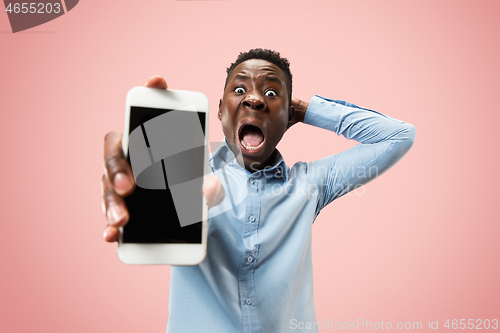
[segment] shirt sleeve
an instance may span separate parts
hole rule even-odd
[[[316,95],[311,100],[304,119],[304,123],[332,131],[348,139],[352,139],[360,143],[349,149],[342,152],[307,164],[309,178],[318,186],[319,193],[316,214],[330,202],[378,177],[398,162],[410,149],[414,144],[416,133],[415,126],[387,116],[373,110],[362,108],[344,101],[332,100]]]

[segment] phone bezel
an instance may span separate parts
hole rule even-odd
[[[156,265],[160,264],[181,265],[196,265],[202,262],[206,256],[207,244],[207,224],[208,208],[205,198],[203,198],[202,240],[201,244],[179,244],[173,243],[165,244],[123,243],[123,228],[119,228],[120,230],[117,252],[120,260],[127,264],[133,264]],[[208,115],[209,107],[209,103],[207,98],[204,94],[197,92],[177,90],[169,90],[141,87],[134,87],[128,92],[126,100],[125,121],[125,128],[122,141],[122,147],[125,157],[127,157],[130,120],[130,110],[132,106],[174,110],[179,110],[189,112],[202,112],[206,113],[205,121],[204,156],[204,175],[208,174],[208,129],[209,119]]]

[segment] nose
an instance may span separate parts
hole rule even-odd
[[[257,94],[248,94],[242,103],[245,106],[251,108],[255,110],[263,110],[267,107],[262,97]]]

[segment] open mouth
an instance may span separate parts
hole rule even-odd
[[[239,134],[239,138],[240,144],[243,150],[244,150],[248,153],[255,153],[259,151],[262,147],[265,141],[265,137],[261,129],[255,126],[247,124],[248,125],[243,125],[240,129]]]

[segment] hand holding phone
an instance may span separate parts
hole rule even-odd
[[[119,236],[118,228],[125,226],[129,218],[129,213],[125,203],[124,197],[130,195],[135,190],[135,183],[132,171],[122,152],[122,134],[115,132],[106,134],[104,145],[104,160],[105,172],[102,181],[103,209],[106,215],[108,221],[108,225],[105,230],[104,235],[105,240],[109,242],[117,241]],[[224,192],[217,177],[210,176],[205,179],[203,186],[203,192],[209,207],[216,205],[221,202],[224,197]],[[152,77],[146,83],[146,87],[165,89],[167,88],[165,80],[160,77]]]

